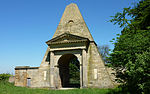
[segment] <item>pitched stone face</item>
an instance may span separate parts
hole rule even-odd
[[[93,39],[88,29],[88,27],[87,27],[85,22],[79,10],[79,9],[76,4],[72,3],[71,4],[67,6],[64,12],[59,24],[53,37],[53,38],[58,36],[66,32],[70,32],[68,33],[76,35],[87,38],[91,41],[93,41]]]
[[[72,56],[77,58],[79,62],[78,62],[80,66],[80,84],[80,88],[94,88],[92,87],[101,88],[110,88],[114,86],[113,82],[111,81],[110,74],[112,73],[108,73],[108,72],[102,59],[100,53],[99,55],[98,49],[87,27],[79,10],[77,6],[78,5],[72,3],[72,4],[68,5],[65,10],[60,22],[52,39],[46,42],[48,46],[47,50],[41,63],[40,67],[27,67],[29,66],[21,67],[16,67],[15,70],[16,76],[15,85],[18,86],[27,86],[31,80],[30,86],[29,87],[51,88],[58,89],[62,87],[66,82],[69,84],[68,79],[69,81],[69,67],[64,67],[65,66],[69,66],[70,61]],[[65,70],[59,68],[60,64],[64,69]],[[66,81],[65,79],[66,76],[68,76]],[[61,75],[62,71],[64,76]]]

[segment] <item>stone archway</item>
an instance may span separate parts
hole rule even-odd
[[[61,56],[58,61],[59,73],[59,74],[61,81],[61,87],[80,87],[80,63],[78,59],[75,55],[71,54],[65,54]]]

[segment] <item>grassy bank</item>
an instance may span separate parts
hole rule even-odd
[[[1,80],[0,85],[0,94],[107,94],[112,90],[108,89],[89,89],[91,88],[85,89],[80,89],[66,90],[53,90],[39,89],[35,89],[23,87],[17,87],[12,84],[7,82],[2,82]]]

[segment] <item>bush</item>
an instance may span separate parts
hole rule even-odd
[[[2,73],[4,74],[0,74],[0,81],[7,81],[11,75],[8,73]]]

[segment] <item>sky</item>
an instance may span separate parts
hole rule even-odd
[[[119,34],[121,30],[118,25],[113,25],[113,23],[107,22],[112,18],[109,16],[114,16],[117,12],[121,12],[125,7],[133,6],[133,3],[137,1],[138,0],[0,0],[0,73],[9,73],[14,74],[15,70],[14,71],[15,66],[27,66],[36,67],[40,66],[40,64],[43,58],[45,53],[48,46],[45,42],[51,39],[55,32],[58,24],[64,11],[65,7],[71,3],[75,3],[77,4],[84,19],[97,45],[109,45],[110,49],[114,48],[113,44],[109,41],[116,37],[116,34]]]

